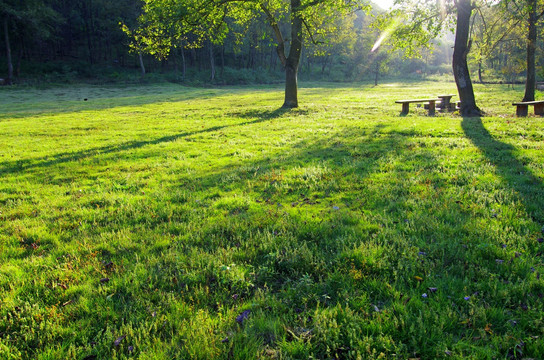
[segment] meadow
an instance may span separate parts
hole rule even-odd
[[[454,83],[429,81],[378,85],[301,83],[299,109],[282,110],[282,86],[190,88],[172,84],[117,87],[81,86],[0,89],[0,359],[431,359],[501,359],[544,358],[544,256],[544,120],[540,117],[516,118],[512,102],[522,98],[522,90],[499,85],[476,86],[477,100],[488,116],[462,119],[458,114],[428,115],[419,107],[402,117],[395,100],[457,92]]]

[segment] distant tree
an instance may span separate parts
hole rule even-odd
[[[3,25],[4,37],[6,49],[6,57],[8,69],[7,77],[4,82],[8,85],[11,85],[13,80],[13,67],[11,47],[10,39],[9,35],[10,23],[11,17],[13,16],[14,12],[12,8],[8,8],[5,4],[1,4],[3,5],[2,11]]]
[[[498,3],[490,6],[480,6],[476,9],[476,13],[473,20],[472,34],[474,51],[472,53],[475,61],[478,67],[478,82],[484,83],[483,73],[484,71],[484,64],[500,56],[500,51],[506,42],[518,41],[521,29],[519,25],[521,20],[516,17],[506,15],[501,5]]]
[[[220,43],[229,31],[227,19],[233,19],[238,23],[246,23],[258,19],[264,15],[271,29],[276,42],[276,53],[285,70],[285,97],[283,107],[291,108],[298,107],[298,73],[303,45],[305,38],[314,41],[326,34],[322,31],[323,25],[354,10],[363,8],[363,4],[358,0],[210,0],[206,1],[196,0],[146,0],[142,20],[149,21],[145,27],[144,36],[144,42],[148,45],[146,49],[150,52],[157,52],[159,48],[165,49],[163,40],[153,36],[154,32],[163,35],[171,34],[170,39],[189,39],[188,34],[193,34],[192,44],[198,45],[208,38],[213,42]],[[280,23],[284,18],[290,26],[290,35],[287,39]],[[165,9],[174,9],[163,16],[159,15],[165,13]],[[286,53],[286,43],[290,49]],[[177,15],[171,17],[172,12]]]
[[[537,35],[538,33],[537,28],[538,22],[544,17],[544,2],[541,0],[504,0],[505,8],[505,12],[511,16],[520,20],[522,20],[527,24],[526,45],[526,77],[525,92],[523,101],[534,101],[535,97],[536,75],[536,63]]]

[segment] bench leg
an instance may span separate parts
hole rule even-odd
[[[526,117],[528,114],[528,105],[515,105],[517,106],[516,111],[516,115],[519,117]]]
[[[544,104],[535,104],[534,107],[535,115],[544,115]]]
[[[435,105],[435,101],[430,101],[429,104],[429,114],[430,116],[435,115],[435,111],[436,107]]]
[[[409,110],[409,103],[403,103],[402,106],[402,110],[401,114],[404,115],[408,114]]]

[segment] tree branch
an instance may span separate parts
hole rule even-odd
[[[307,20],[302,19],[304,25],[306,29],[307,30],[310,37],[311,41],[314,45],[323,44],[323,42],[315,40],[315,39],[310,28],[310,27],[306,21]]]
[[[285,53],[285,41],[282,34],[278,24],[276,20],[268,8],[264,4],[260,4],[261,8],[266,15],[272,28],[278,43],[276,51],[281,62],[284,67],[286,65],[287,59]]]

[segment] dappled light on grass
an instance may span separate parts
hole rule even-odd
[[[406,86],[373,87],[365,84],[351,87],[318,84],[301,90],[302,108],[286,111],[277,108],[282,91],[227,89],[203,96],[203,89],[158,88],[171,102],[129,100],[118,108],[98,101],[93,111],[85,101],[68,112],[51,113],[53,102],[40,106],[27,99],[28,114],[20,107],[0,123],[5,145],[0,148],[0,319],[0,356],[47,354],[55,358],[230,358],[284,357],[289,358],[441,358],[501,358],[516,354],[539,359],[544,353],[538,325],[542,314],[543,229],[542,208],[542,132],[539,118],[516,119],[505,104],[489,111],[502,116],[470,120],[446,113],[429,118],[421,108],[401,119],[394,101],[414,93],[450,93],[455,84],[413,83]],[[497,87],[480,89],[483,102],[506,104],[511,92]]]

